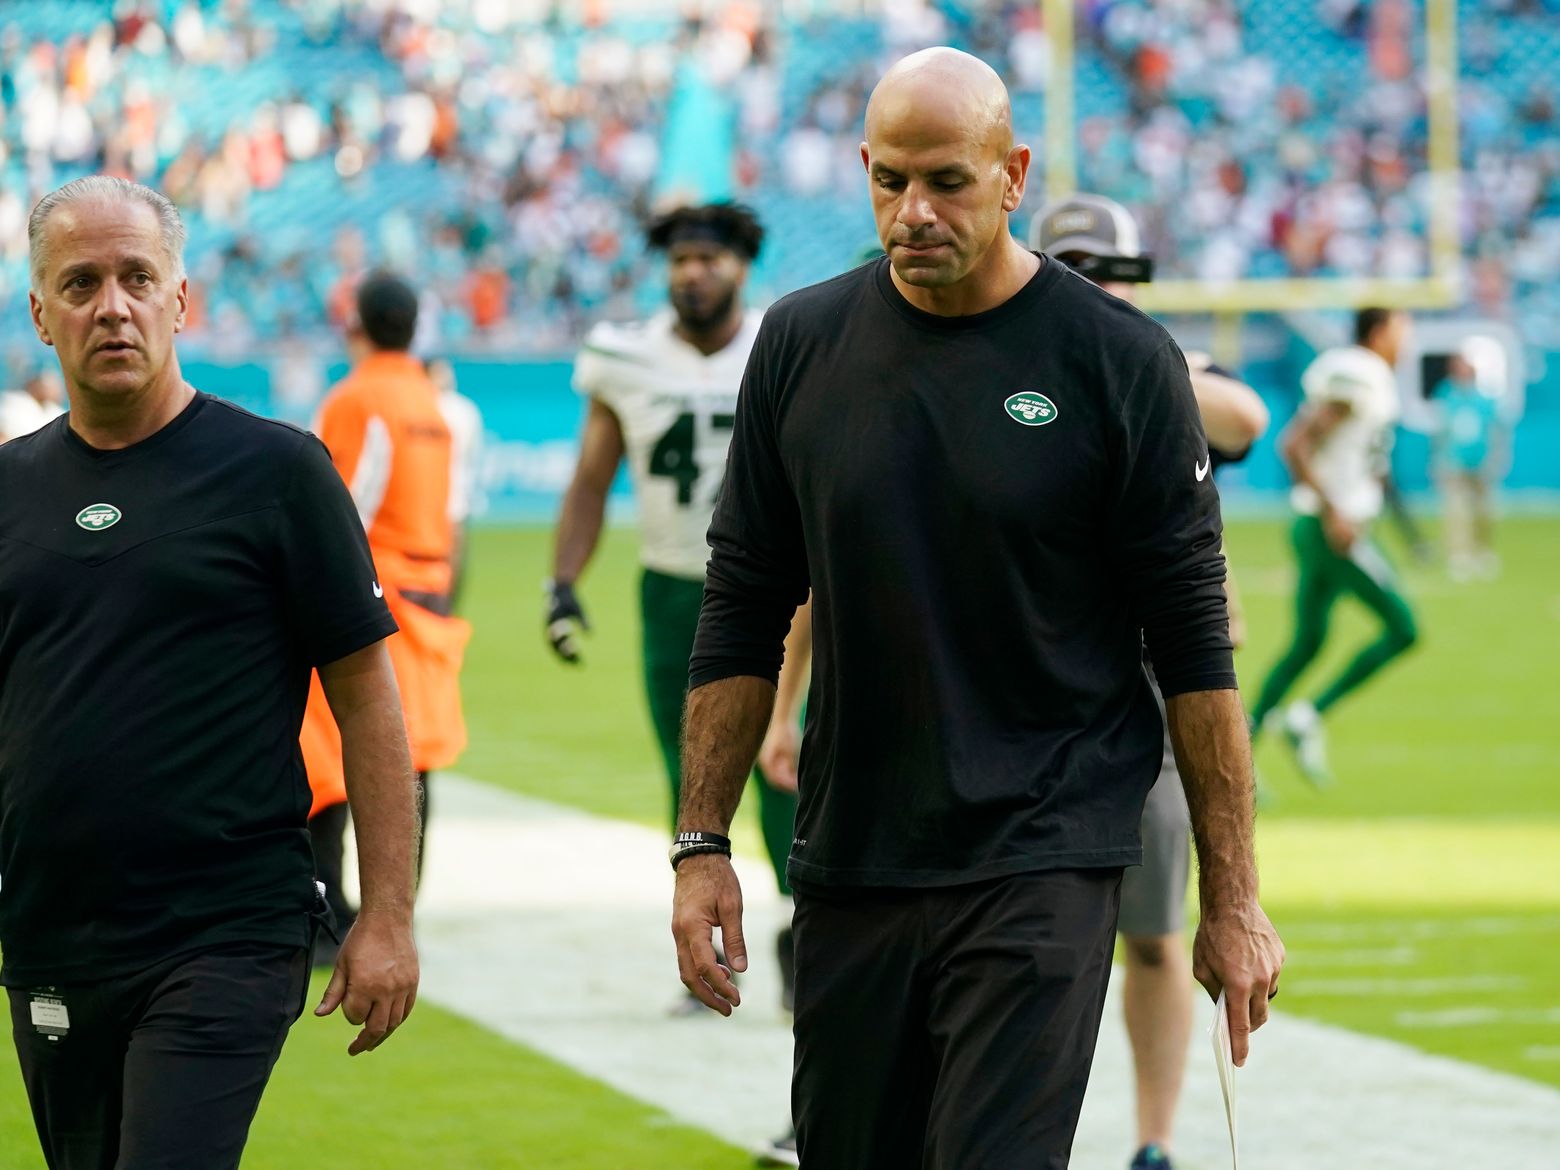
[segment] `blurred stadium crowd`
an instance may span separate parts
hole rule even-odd
[[[757,281],[770,296],[840,270],[872,239],[856,153],[865,94],[887,61],[927,43],[957,43],[998,64],[1012,87],[1020,135],[1039,144],[1050,55],[1037,4],[1027,0],[886,0],[868,15],[735,3],[706,18],[615,13],[610,0],[534,20],[495,0],[122,0],[113,9],[61,0],[5,6],[0,51],[0,301],[15,308],[25,294],[25,213],[39,193],[97,169],[160,185],[191,221],[192,344],[239,354],[284,338],[327,341],[357,275],[376,262],[408,270],[425,284],[428,347],[538,353],[570,347],[594,319],[641,311],[656,295],[638,230],[653,205],[682,196],[741,198],[759,207],[774,240]],[[1427,192],[1423,5],[1394,0],[1084,0],[1076,27],[1080,179],[1135,209],[1163,274],[1207,278],[1426,274]],[[1470,301],[1485,313],[1514,319],[1532,344],[1560,346],[1560,129],[1553,78],[1560,65],[1560,0],[1459,0],[1463,238]],[[0,327],[11,341],[27,331],[13,310]]]

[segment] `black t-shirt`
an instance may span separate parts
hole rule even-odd
[[[813,588],[815,664],[801,766],[801,800],[789,871],[799,882],[841,885],[945,885],[1046,868],[1119,866],[1139,862],[1139,815],[1161,761],[1162,723],[1140,659],[1145,638],[1167,695],[1235,686],[1227,622],[1219,509],[1200,420],[1180,348],[1157,323],[1057,264],[1046,263],[1022,291],[981,315],[945,318],[914,309],[892,285],[886,258],[785,298],[767,313],[744,378],[724,486],[710,531],[712,554],[690,676],[692,687],[734,674],[775,678],[791,609]]]
[[[233,940],[305,945],[313,899],[313,866],[305,822],[311,799],[297,742],[312,668],[363,648],[395,631],[351,497],[318,440],[294,427],[256,417],[220,399],[201,393],[164,429],[127,449],[93,450],[69,429],[68,416],[0,448],[0,940],[6,985],[87,982],[133,971],[172,954]]]

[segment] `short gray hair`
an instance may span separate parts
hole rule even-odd
[[[31,283],[34,289],[38,287],[48,259],[45,232],[48,220],[59,207],[82,201],[137,201],[149,206],[157,216],[164,252],[173,264],[176,276],[182,277],[184,273],[183,251],[186,238],[186,230],[178,209],[165,195],[149,187],[126,179],[105,175],[94,175],[71,181],[40,199],[29,216],[28,229]]]

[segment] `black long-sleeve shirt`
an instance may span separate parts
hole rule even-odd
[[[1166,695],[1234,687],[1218,503],[1200,421],[1181,351],[1159,324],[1050,261],[1008,302],[975,316],[943,317],[917,310],[894,288],[885,259],[786,297],[767,313],[744,377],[724,487],[709,531],[712,551],[689,685],[740,675],[776,678],[791,610],[813,589],[815,665],[801,764],[801,800],[789,872],[802,884],[938,886],[1045,868],[1122,866],[1140,861],[1139,816],[1161,760],[1162,724],[1140,660],[1145,640]]]

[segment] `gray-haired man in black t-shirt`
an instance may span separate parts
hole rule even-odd
[[[404,724],[383,640],[394,630],[353,505],[321,444],[303,431],[255,417],[184,383],[173,343],[188,310],[179,214],[162,195],[126,181],[93,176],[42,199],[30,218],[33,325],[58,356],[72,406],[68,415],[0,449],[0,937],[15,1043],[45,1157],[53,1170],[154,1166],[167,1170],[235,1168],[267,1078],[307,992],[308,948],[316,899],[306,821],[310,798],[297,743],[312,668],[317,667],[339,725],[360,851],[364,909],[346,940],[318,1015],[337,1008],[362,1028],[348,1052],[375,1048],[411,1011],[418,977],[411,922],[416,816]]]
[[[1012,240],[1007,219],[1022,199],[1030,151],[1013,144],[1007,94],[993,70],[968,55],[938,48],[901,60],[873,91],[862,152],[886,258],[784,299],[768,312],[746,370],[724,488],[710,531],[712,554],[690,675],[673,928],[684,982],[711,1007],[728,1014],[740,995],[710,944],[718,926],[735,969],[745,967],[740,895],[724,835],[768,719],[787,621],[812,587],[815,657],[790,873],[796,896],[795,1114],[801,1164],[811,1170],[1062,1168],[1066,1167],[1104,1002],[1123,867],[1139,861],[1138,821],[1160,762],[1162,723],[1140,659],[1145,638],[1164,691],[1201,857],[1202,913],[1194,964],[1205,987],[1226,991],[1237,1062],[1276,988],[1283,949],[1257,902],[1249,747],[1231,663],[1217,497],[1180,347],[1149,318]]]

